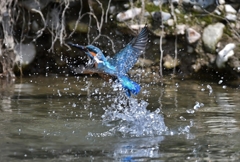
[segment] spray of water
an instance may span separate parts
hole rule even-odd
[[[120,133],[124,136],[134,136],[138,137],[143,136],[147,136],[160,135],[167,130],[167,128],[164,122],[164,118],[163,117],[160,113],[160,109],[158,109],[153,112],[147,110],[148,103],[147,102],[142,100],[138,102],[138,99],[126,97],[124,94],[120,94],[118,97],[114,98],[113,102],[111,105],[104,108],[105,112],[102,116],[103,122],[103,124],[113,127],[111,131],[115,133]]]

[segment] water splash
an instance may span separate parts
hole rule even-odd
[[[120,133],[124,136],[134,136],[138,137],[143,136],[148,136],[159,135],[166,131],[168,129],[165,125],[163,116],[160,113],[160,109],[158,109],[153,112],[147,110],[148,102],[141,100],[140,103],[137,99],[133,98],[127,98],[126,96],[122,95],[123,96],[119,96],[114,99],[112,104],[111,105],[104,108],[105,112],[102,116],[103,120],[103,124],[114,127],[110,130],[115,133]]]

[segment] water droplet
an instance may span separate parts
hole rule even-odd
[[[114,99],[114,103],[107,107],[105,112],[102,116],[104,125],[109,125],[110,122],[110,124],[114,121],[118,122],[117,126],[113,127],[110,132],[119,132],[123,134],[124,136],[128,135],[133,136],[157,135],[158,135],[167,130],[167,128],[165,125],[164,121],[163,116],[158,113],[160,113],[160,109],[155,110],[157,111],[151,112],[146,109],[148,105],[149,104],[145,101],[140,101],[140,102],[136,99],[132,98],[128,98],[124,95]]]
[[[209,85],[207,85],[207,87],[209,90],[209,95],[212,94],[213,90],[211,86]]]
[[[76,107],[76,103],[74,103],[73,102],[72,107]]]
[[[204,106],[204,104],[202,103],[196,102],[193,108],[196,110],[199,109],[199,108]]]
[[[182,116],[180,116],[180,120],[185,121],[187,121],[185,120],[187,119]]]
[[[185,111],[188,113],[193,114],[195,111],[193,109],[189,109]]]
[[[218,84],[222,84],[223,82],[223,80],[219,80]]]

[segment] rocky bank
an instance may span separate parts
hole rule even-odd
[[[75,69],[85,65],[87,61],[86,55],[67,46],[66,42],[72,42],[85,45],[88,44],[93,44],[101,48],[106,55],[112,55],[125,46],[138,31],[141,28],[147,24],[150,33],[149,40],[145,55],[140,60],[130,73],[132,75],[137,75],[142,72],[149,78],[159,78],[159,64],[163,66],[163,75],[170,74],[174,74],[181,77],[214,78],[229,80],[238,80],[240,75],[240,50],[239,46],[240,20],[240,3],[236,0],[173,0],[169,1],[165,0],[138,0],[134,1],[118,0],[105,1],[101,0],[90,0],[86,1],[76,0],[63,1],[49,0],[42,0],[36,1],[23,0],[13,3],[11,0],[8,5],[12,7],[11,13],[6,6],[5,9],[0,10],[2,26],[1,31],[1,51],[11,50],[15,52],[15,56],[9,55],[15,64],[15,70],[15,74],[21,74],[18,67],[22,67],[24,75],[47,75],[54,73],[69,75],[75,75]],[[1,60],[7,57],[5,56],[0,59],[2,65],[2,74],[6,73],[4,69],[5,62]],[[12,30],[6,30],[6,26],[10,26]],[[6,23],[9,19],[14,20],[10,23]],[[162,48],[163,54],[162,59],[160,48]],[[1,2],[1,7],[5,5]],[[9,38],[9,34],[11,39],[9,44]],[[11,69],[12,65],[7,68]]]

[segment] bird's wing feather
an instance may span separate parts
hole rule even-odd
[[[137,61],[138,57],[144,52],[148,39],[148,32],[147,27],[144,27],[139,34],[139,35],[134,38],[133,39],[128,45],[113,57],[114,58],[109,59],[109,62],[114,66],[115,66],[118,72],[118,73],[125,74],[132,68]]]

